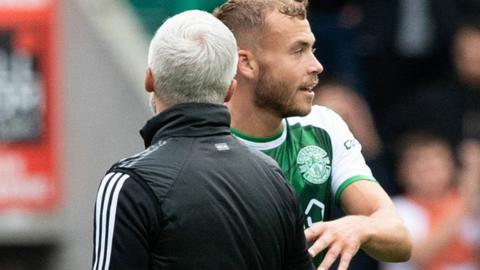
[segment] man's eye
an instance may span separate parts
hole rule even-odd
[[[305,50],[306,49],[302,48],[297,50],[294,52],[297,54],[302,54]]]
[[[302,54],[307,51],[307,50],[313,52],[311,53],[315,53],[316,49],[317,48],[306,49],[308,48],[302,48],[297,50],[296,49],[295,54]]]

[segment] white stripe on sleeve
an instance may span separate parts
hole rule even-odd
[[[95,214],[95,258],[93,270],[107,270],[110,263],[111,247],[113,239],[113,235],[116,211],[119,193],[124,183],[129,177],[128,175],[121,173],[109,173],[103,179],[98,192],[96,201]],[[107,222],[108,224],[108,232],[107,229]]]

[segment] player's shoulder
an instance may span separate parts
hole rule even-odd
[[[302,126],[313,126],[325,129],[329,129],[331,127],[343,122],[342,118],[335,112],[329,108],[324,106],[318,105],[313,105],[311,111],[308,115],[304,116],[299,116],[291,117],[287,118],[288,124],[293,125],[298,124]]]
[[[256,161],[261,162],[268,166],[268,167],[275,168],[279,168],[279,166],[276,160],[264,153],[256,149],[252,148],[249,147],[245,145],[245,150],[246,155],[250,155],[250,157],[256,160]]]

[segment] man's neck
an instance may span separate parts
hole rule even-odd
[[[233,101],[227,104],[229,108],[231,116],[231,127],[245,135],[253,137],[270,137],[279,133],[282,129],[282,118],[267,110],[255,107],[247,102],[245,104],[234,102]]]

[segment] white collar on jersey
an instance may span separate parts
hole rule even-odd
[[[283,128],[282,133],[279,137],[270,141],[258,142],[260,141],[254,141],[254,139],[250,140],[243,138],[237,137],[238,139],[244,143],[250,148],[262,151],[273,149],[279,146],[286,140],[287,134],[287,123],[286,119],[282,119],[282,124]]]

